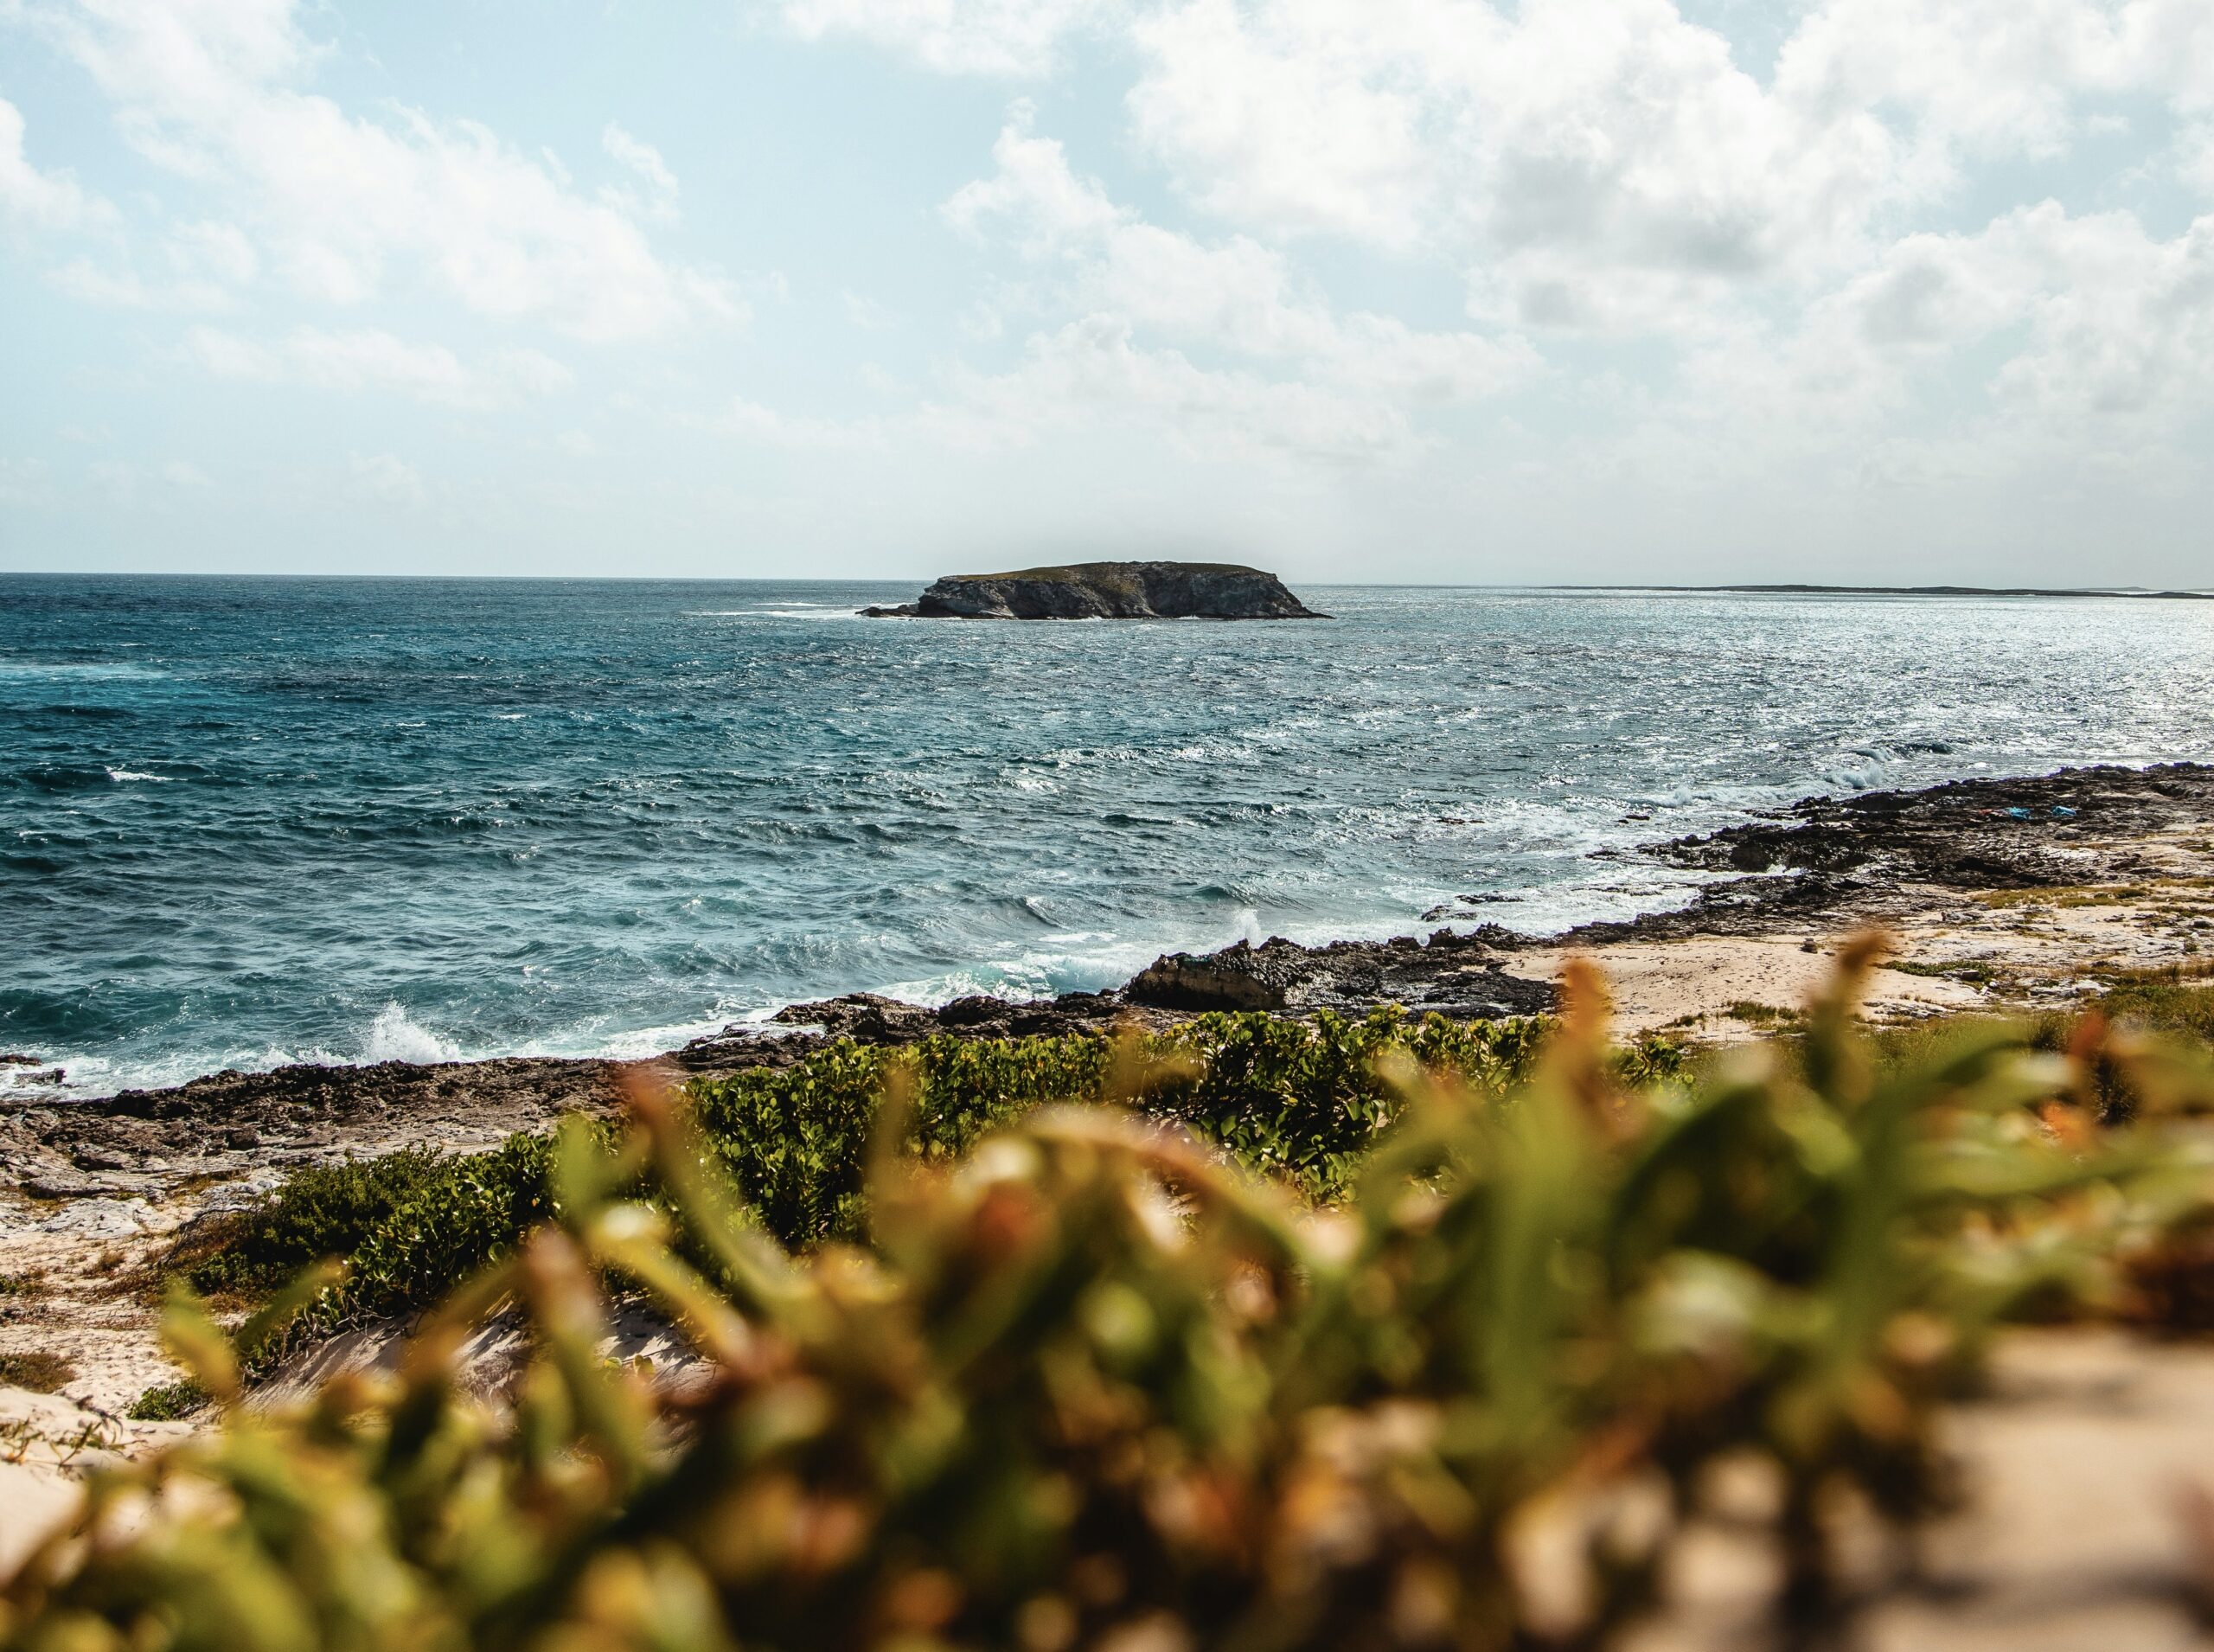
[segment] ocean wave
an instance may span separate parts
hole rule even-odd
[[[364,1065],[390,1060],[424,1063],[451,1061],[461,1058],[461,1047],[416,1022],[403,1006],[396,1002],[388,1003],[374,1019],[363,1041],[360,1060]]]
[[[9,660],[0,659],[0,682],[48,681],[67,682],[139,681],[165,676],[169,674],[155,668],[125,663],[74,663]]]
[[[806,621],[839,621],[866,618],[858,611],[859,605],[795,605],[787,606],[773,605],[738,609],[686,611],[685,618],[741,618],[787,619]]]
[[[168,783],[175,778],[146,772],[110,767],[106,771],[111,780],[117,783],[143,782]]]

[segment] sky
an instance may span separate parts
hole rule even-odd
[[[1308,581],[2214,585],[2214,0],[0,0],[0,569],[912,579],[1087,556],[1247,560]]]

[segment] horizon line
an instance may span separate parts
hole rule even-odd
[[[2150,600],[2214,600],[2214,588],[2160,588],[2147,586],[2010,586],[1957,584],[1859,585],[1807,581],[1703,583],[1477,581],[1348,581],[1320,579],[1301,580],[1311,586],[1353,590],[1442,590],[1581,593],[1633,592],[1636,593],[2063,598]],[[893,585],[908,583],[914,576],[849,576],[798,579],[756,576],[603,574],[440,573],[306,571],[0,569],[0,579],[58,579],[336,580],[429,583],[793,585]]]

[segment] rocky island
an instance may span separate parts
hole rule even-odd
[[[945,576],[937,580],[912,604],[867,606],[860,612],[873,618],[940,618],[985,619],[1105,618],[1301,619],[1329,618],[1308,608],[1270,573],[1239,565],[1147,560],[1088,563],[989,574]]]

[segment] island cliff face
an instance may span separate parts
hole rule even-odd
[[[945,576],[931,586],[915,604],[864,608],[868,616],[998,619],[1082,618],[1147,618],[1286,619],[1328,618],[1307,608],[1272,574],[1244,566],[1156,561],[1089,563],[992,574]]]

